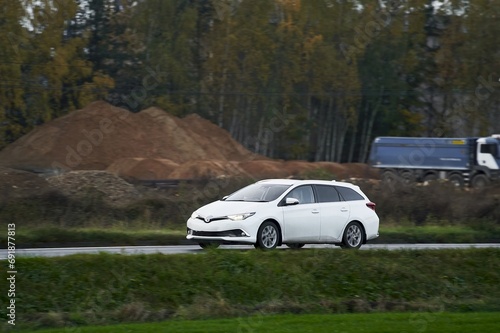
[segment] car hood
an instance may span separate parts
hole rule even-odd
[[[203,217],[210,216],[216,217],[252,212],[256,212],[266,206],[273,203],[269,202],[251,202],[229,201],[216,201],[206,205],[196,210],[196,213]]]

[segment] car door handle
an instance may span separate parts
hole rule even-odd
[[[342,209],[341,207],[341,212],[348,212],[348,209],[344,207]]]
[[[313,214],[318,214],[319,212],[319,210],[315,209],[311,211]]]

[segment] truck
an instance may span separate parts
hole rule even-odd
[[[423,137],[376,137],[372,144],[369,159],[369,163],[372,167],[380,169],[382,181],[392,182],[399,181],[404,183],[421,182],[427,182],[445,178],[457,186],[468,186],[476,188],[482,188],[500,179],[500,133],[487,137],[439,138]]]

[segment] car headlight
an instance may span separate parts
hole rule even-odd
[[[239,214],[229,215],[227,216],[230,220],[235,221],[239,221],[247,219],[247,218],[252,216],[256,213],[254,212],[249,212],[251,213],[247,213]]]

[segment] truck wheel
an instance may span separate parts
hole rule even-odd
[[[464,185],[464,180],[462,175],[455,173],[456,174],[451,174],[448,178],[448,179],[454,186],[459,187],[463,187]]]
[[[423,179],[424,182],[432,182],[437,180],[438,179],[438,175],[434,173],[430,173],[426,175],[425,175]]]
[[[401,172],[400,176],[400,180],[401,180],[403,184],[409,185],[415,182],[415,177],[412,171],[408,170],[404,170],[406,171]]]
[[[399,181],[399,177],[396,172],[388,170],[389,171],[384,171],[381,176],[382,182],[387,182],[385,183],[393,184]]]
[[[480,189],[484,188],[489,185],[490,181],[486,175],[484,174],[476,174],[472,179],[472,180],[471,184],[473,188]]]

